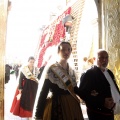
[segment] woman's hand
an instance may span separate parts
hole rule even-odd
[[[20,95],[22,93],[22,89],[21,89],[18,90]]]
[[[33,76],[32,75],[30,79],[32,80],[36,80],[37,79]]]
[[[16,97],[17,97],[17,100],[20,100],[21,96],[20,92]]]

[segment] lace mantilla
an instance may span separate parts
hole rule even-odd
[[[37,79],[39,72],[39,71],[37,67],[34,67],[33,70],[33,74],[28,67],[29,66],[24,66],[21,71],[22,71],[22,72],[28,80],[29,79],[36,78],[34,79],[39,80]]]
[[[58,85],[59,87],[60,88],[66,90],[68,89],[64,86],[64,85],[60,79],[59,81],[59,78],[55,75],[51,69],[49,69],[47,75],[49,76],[47,76],[51,82]],[[69,67],[69,72],[68,70],[69,75],[71,78],[72,85],[73,87],[77,86],[76,78],[74,70],[71,69],[73,68]],[[58,63],[57,63],[54,65],[58,66],[62,68],[60,64]]]

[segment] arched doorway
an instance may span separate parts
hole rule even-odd
[[[4,82],[5,66],[4,68],[5,62],[5,46],[6,34],[7,18],[7,12],[8,0],[1,0],[0,3],[0,27],[1,25],[0,30],[0,66],[1,70],[0,75],[0,92],[1,90],[0,99],[0,119],[3,120],[4,118]],[[102,0],[102,2],[104,6],[103,12],[104,10],[105,12],[103,22],[104,24],[105,22],[104,26],[109,28],[109,32],[108,30],[105,30],[105,36],[104,34],[103,36],[102,41],[104,41],[105,44],[104,36],[107,38],[111,38],[112,37],[109,35],[111,35],[110,32],[111,34],[110,28],[115,28],[114,29],[114,30],[115,30],[119,29],[116,27],[115,21],[114,24],[112,24],[114,19],[112,19],[116,17],[111,17],[115,15],[115,14],[112,13],[112,15],[110,13],[112,12],[110,11],[112,8],[113,12],[118,13],[114,11],[116,11],[116,9],[114,10],[115,9],[111,7],[113,3],[117,6],[117,10],[119,9],[118,4],[119,6],[119,1],[117,1],[111,0],[111,3],[108,1],[103,2]],[[114,65],[111,66],[115,72],[116,72],[117,77],[118,81],[119,79],[119,66],[118,68],[119,64],[119,57],[117,57],[117,55],[119,56],[119,44],[117,45],[117,49],[116,49],[112,47],[111,47],[112,43],[113,43],[115,44],[112,46],[116,45],[116,43],[119,43],[119,39],[118,41],[119,36],[118,33],[115,37],[114,34],[113,35],[114,31],[112,33],[112,34],[116,41],[113,42],[112,40],[112,39],[111,40],[111,44],[108,44],[108,41],[106,41],[106,46],[109,48],[106,48],[110,51],[111,55],[113,55],[112,52],[113,48],[114,49],[116,50],[116,54],[115,56],[117,60],[116,61],[115,68],[117,68],[117,70],[115,71],[114,66]],[[119,23],[116,18],[117,25],[119,26]],[[107,17],[110,17],[109,21],[107,21]],[[120,118],[116,117],[116,120]],[[99,31],[99,35],[100,33],[102,31]],[[114,62],[113,58],[112,61]],[[108,10],[109,7],[109,12]],[[100,43],[102,44],[103,42]],[[113,29],[111,29],[112,31]],[[101,46],[103,45],[99,45]],[[118,83],[120,84],[119,82]]]

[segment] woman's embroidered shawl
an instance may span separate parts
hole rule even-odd
[[[36,81],[39,73],[39,71],[37,67],[34,67],[33,69],[33,73],[31,72],[27,65],[25,66],[23,66],[21,70],[22,74],[23,73],[27,79],[30,79],[34,77],[35,79],[36,77]]]
[[[49,68],[47,73],[46,80],[48,78],[51,82],[58,85],[59,87],[60,88],[66,90],[67,90],[64,85],[62,81],[61,81]],[[77,76],[76,78],[75,72],[70,66],[69,69],[69,77],[70,75],[72,82],[71,80],[73,87],[77,86],[77,80],[76,82]],[[60,67],[61,67],[59,63],[55,63],[55,65],[59,66]]]

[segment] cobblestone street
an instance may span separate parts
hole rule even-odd
[[[14,74],[10,76],[10,79],[9,84],[8,82],[5,86],[4,92],[5,94],[5,100],[4,113],[5,113],[4,116],[4,120],[28,120],[28,118],[21,118],[17,116],[14,116],[11,112],[10,114],[10,110],[12,103],[16,88],[17,88],[18,82],[16,79]],[[82,104],[82,109],[84,114],[85,120],[88,120],[87,117],[85,109],[86,109],[84,104],[83,106]]]

